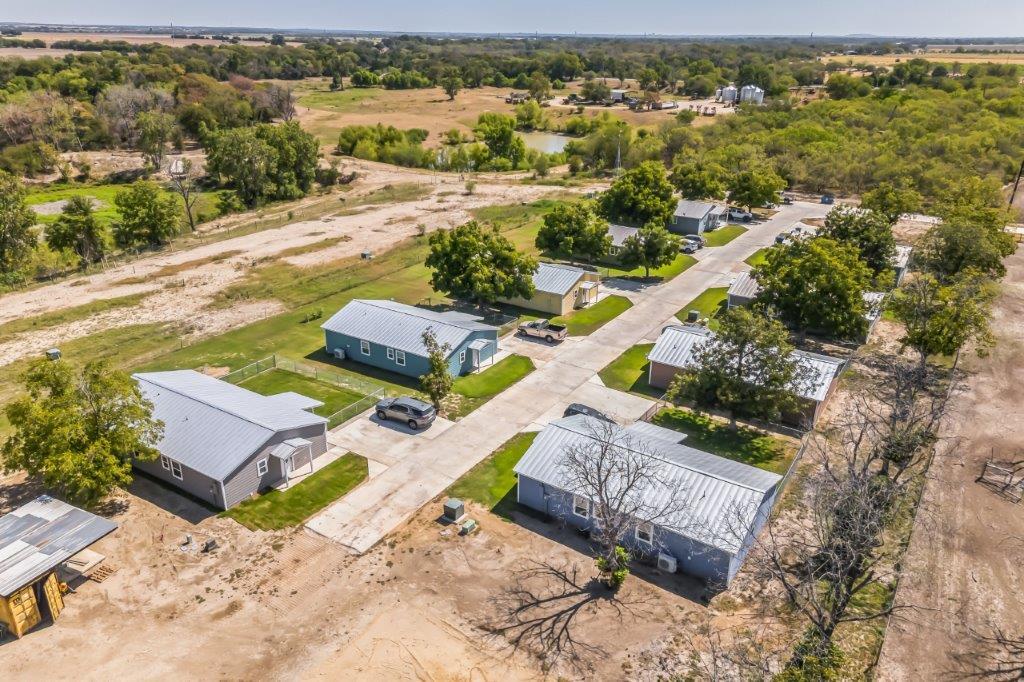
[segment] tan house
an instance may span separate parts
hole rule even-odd
[[[599,277],[598,273],[567,265],[541,262],[533,276],[535,292],[532,298],[528,299],[517,297],[498,300],[501,302],[529,309],[548,313],[555,316],[566,314],[577,308],[581,308],[596,302],[599,292]]]

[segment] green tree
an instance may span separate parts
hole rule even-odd
[[[666,394],[667,399],[678,404],[691,404],[702,409],[721,409],[729,414],[731,428],[736,429],[736,417],[743,417],[777,421],[783,413],[798,409],[797,391],[808,382],[807,369],[795,361],[787,330],[781,323],[743,306],[730,309],[718,318],[720,328],[694,352],[695,368],[679,375],[673,380]]]
[[[871,210],[837,206],[826,216],[824,228],[819,235],[854,246],[858,251],[862,260],[874,271],[877,282],[891,286],[892,268],[896,250],[896,245],[890,222],[885,215]]]
[[[799,332],[803,338],[808,331],[819,332],[838,339],[854,339],[862,337],[867,332],[866,305],[863,296],[872,281],[872,271],[860,258],[855,247],[822,237],[775,247],[769,250],[764,263],[753,268],[751,274],[761,287],[756,302],[775,314],[785,323]]]
[[[59,217],[46,231],[46,241],[51,248],[57,250],[71,250],[79,256],[81,265],[85,266],[102,258],[108,250],[109,237],[106,228],[98,222],[94,213],[91,197],[76,195],[68,199]]]
[[[673,215],[677,203],[672,186],[667,179],[664,165],[656,161],[646,161],[620,175],[599,198],[600,211],[609,221],[643,225],[651,223],[666,225]]]
[[[119,247],[126,248],[141,246],[156,246],[168,243],[178,230],[180,214],[176,199],[165,192],[153,182],[140,180],[134,183],[127,189],[116,194],[114,202],[120,214],[120,220],[114,225],[114,238]]]
[[[429,239],[430,251],[424,264],[433,271],[430,284],[435,290],[460,299],[473,301],[481,304],[492,303],[499,298],[520,297],[530,299],[534,292],[532,277],[537,268],[537,259],[518,252],[510,241],[498,232],[497,227],[483,228],[475,220],[453,229],[435,232]]]
[[[138,148],[145,156],[147,160],[154,168],[159,169],[169,144],[173,138],[178,125],[175,118],[172,114],[156,111],[140,113],[136,120],[136,124],[138,132]]]
[[[544,217],[544,223],[538,232],[535,243],[538,248],[558,257],[570,259],[578,257],[591,261],[602,257],[608,253],[611,245],[611,237],[608,233],[608,224],[596,214],[591,204],[586,202],[560,203]]]
[[[894,185],[890,183],[882,183],[862,196],[861,207],[880,213],[892,224],[896,223],[902,215],[920,212],[923,205],[923,198],[917,190],[909,187]]]
[[[486,146],[492,157],[507,159],[516,168],[526,155],[525,142],[515,133],[516,119],[504,114],[487,112],[479,116],[475,131]]]
[[[670,233],[659,223],[650,223],[640,229],[637,233],[626,238],[618,254],[619,263],[626,269],[644,267],[645,278],[649,277],[651,268],[656,269],[671,264],[679,256],[680,244],[680,238]]]
[[[222,132],[213,137],[207,146],[207,170],[211,175],[227,182],[236,192],[245,205],[254,207],[277,191],[273,179],[277,171],[277,152],[265,141],[256,137],[251,128],[237,128]]]
[[[439,344],[435,333],[432,329],[428,329],[421,335],[427,350],[429,369],[420,379],[422,389],[430,398],[436,410],[440,410],[442,401],[451,393],[454,382],[448,363],[448,356],[451,349],[449,344]]]
[[[461,77],[453,69],[444,75],[439,82],[443,90],[450,100],[454,100],[459,91],[464,88],[464,83]]]
[[[3,275],[9,275],[19,269],[26,261],[36,243],[36,238],[31,229],[37,220],[35,214],[27,205],[26,200],[27,192],[22,182],[13,175],[0,170],[0,283]]]
[[[982,272],[991,277],[1000,278],[1007,272],[1002,259],[1015,248],[1011,239],[1007,234],[976,223],[959,224],[943,223],[930,228],[919,244],[914,262],[922,269],[934,275],[941,281],[950,281],[962,272],[971,269]]]
[[[992,302],[997,294],[996,285],[982,273],[976,270],[968,270],[963,272],[950,283],[944,284],[930,273],[921,273],[905,284],[893,294],[890,307],[895,317],[904,324],[905,332],[900,343],[917,351],[923,366],[930,355],[955,356],[969,343],[974,343],[978,354],[982,356],[995,341],[989,327]]]
[[[671,182],[684,198],[693,200],[710,199],[721,200],[725,198],[728,187],[726,180],[727,174],[724,168],[716,163],[678,162],[673,167],[670,177]]]
[[[540,72],[535,72],[530,77],[527,85],[527,89],[532,99],[539,103],[547,100],[550,96],[551,86],[551,82],[547,76]]]
[[[591,79],[584,82],[581,87],[580,94],[583,100],[594,102],[601,102],[610,99],[611,95],[611,90],[609,86],[602,81],[595,80]]]
[[[45,485],[59,490],[73,501],[92,506],[117,487],[129,485],[132,459],[153,460],[159,455],[154,446],[162,435],[163,424],[153,419],[152,406],[142,395],[136,383],[127,373],[113,368],[103,361],[91,362],[78,372],[66,361],[41,359],[31,365],[24,376],[26,395],[10,403],[4,410],[14,431],[0,450],[5,471],[25,470],[30,476],[40,477]]]
[[[517,129],[529,131],[544,129],[547,127],[547,121],[542,108],[536,101],[530,100],[515,107],[516,125]]]
[[[766,164],[762,164],[737,173],[731,178],[729,199],[734,204],[748,208],[759,207],[778,200],[778,195],[786,186],[786,181],[776,173],[774,169]]]

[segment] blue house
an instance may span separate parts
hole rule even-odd
[[[610,452],[618,451],[624,461],[648,458],[652,475],[645,484],[622,495],[639,500],[633,507],[644,511],[646,518],[638,518],[629,535],[620,541],[634,553],[651,559],[664,571],[686,573],[713,584],[726,585],[733,579],[774,504],[782,478],[776,474],[683,445],[685,435],[643,421],[624,428],[582,414],[550,422],[540,433],[514,468],[518,478],[517,502],[583,530],[590,530],[595,523],[597,495],[564,464],[570,451],[577,459],[591,447],[608,459]]]
[[[499,328],[481,323],[479,317],[457,312],[437,312],[386,300],[356,300],[350,302],[323,324],[327,352],[340,359],[347,359],[413,377],[420,377],[429,370],[428,353],[423,340],[424,331],[432,330],[441,346],[448,346],[448,362],[451,374],[457,376],[472,372],[493,358],[497,351]]]

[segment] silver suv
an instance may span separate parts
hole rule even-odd
[[[392,420],[405,423],[410,429],[415,430],[428,426],[436,419],[436,411],[432,405],[412,397],[404,396],[396,398],[386,398],[378,402],[376,406],[376,416],[381,420]]]

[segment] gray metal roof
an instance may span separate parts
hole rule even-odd
[[[156,446],[163,455],[216,480],[223,480],[279,431],[326,423],[326,419],[306,411],[192,370],[133,374],[144,396],[154,404],[154,417],[164,422],[164,434]]]
[[[7,597],[46,574],[68,559],[117,528],[117,524],[51,497],[44,495],[0,517],[0,596]]]
[[[734,296],[748,299],[752,299],[756,297],[760,290],[760,285],[752,277],[749,272],[742,272],[736,278],[729,287],[727,294],[730,296]]]
[[[639,228],[616,224],[609,224],[608,229],[608,234],[612,237],[611,245],[614,247],[623,247],[625,240],[639,232]]]
[[[866,305],[866,311],[864,316],[869,322],[874,323],[881,316],[883,309],[883,304],[885,297],[885,292],[863,292],[862,297]]]
[[[321,401],[292,391],[288,391],[283,393],[266,396],[266,399],[275,403],[283,407],[305,410],[310,410],[321,407],[325,404]]]
[[[716,208],[716,204],[697,200],[680,199],[673,214],[677,217],[683,217],[696,219],[700,219],[710,213]]]
[[[533,283],[536,290],[563,296],[569,292],[586,273],[583,269],[566,265],[541,262],[533,276]]]
[[[644,438],[632,429],[612,426],[613,443],[618,447],[653,459],[660,464],[657,478],[665,484],[652,482],[642,493],[652,507],[662,506],[676,494],[685,508],[676,518],[661,521],[658,525],[731,553],[737,552],[743,539],[735,533],[736,523],[749,530],[757,509],[765,497],[782,478],[778,475],[686,446],[657,438]],[[608,427],[595,418],[576,415],[551,422],[540,433],[514,468],[517,474],[569,492],[577,492],[564,464],[564,457],[569,448],[580,446],[603,437]]]
[[[683,369],[690,369],[696,367],[695,353],[707,340],[713,338],[714,333],[707,328],[687,325],[673,325],[665,328],[655,345],[648,355],[650,361]],[[807,384],[792,388],[797,396],[821,402],[826,397],[833,381],[838,375],[844,361],[840,359],[796,349],[792,355],[797,364],[807,369]]]
[[[895,246],[895,253],[893,259],[893,266],[897,269],[905,269],[908,265],[913,250],[912,246],[900,245]]]
[[[480,338],[478,338],[469,343],[467,347],[473,350],[482,350],[488,347],[492,342],[491,340]]]
[[[625,430],[633,434],[638,438],[647,441],[663,441],[673,444],[679,444],[685,440],[686,434],[645,421],[639,421],[625,427]]]
[[[276,446],[271,450],[270,455],[279,459],[286,459],[292,455],[297,449],[311,445],[309,440],[302,438],[292,438],[284,441]]]
[[[322,325],[324,329],[424,357],[428,354],[421,337],[428,328],[433,330],[440,345],[449,344],[453,352],[474,331],[493,331],[497,334],[497,328],[481,323],[478,317],[457,312],[437,312],[387,300],[367,300],[357,299],[351,301]]]

